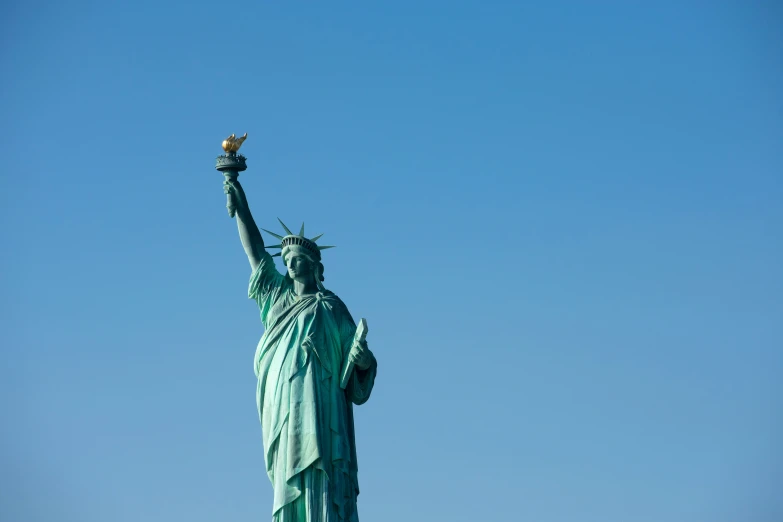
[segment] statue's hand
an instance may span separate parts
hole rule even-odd
[[[231,209],[232,208],[239,213],[243,213],[248,210],[248,206],[244,191],[238,181],[226,179],[224,182],[224,193],[228,195],[227,207]]]
[[[349,354],[350,361],[361,370],[367,370],[372,364],[374,357],[372,353],[367,346],[366,340],[358,343],[354,343]]]

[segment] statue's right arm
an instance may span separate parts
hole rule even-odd
[[[236,219],[241,241],[251,266],[252,271],[255,271],[261,262],[262,256],[264,252],[264,244],[263,239],[250,211],[244,191],[238,180],[226,180],[224,183],[224,190],[231,198],[230,204],[236,208]]]

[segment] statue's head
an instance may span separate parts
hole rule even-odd
[[[263,230],[281,240],[281,244],[269,246],[268,248],[282,248],[281,252],[273,256],[282,256],[283,261],[288,269],[288,275],[293,279],[305,283],[310,282],[312,277],[318,286],[322,288],[321,282],[324,281],[324,268],[321,262],[321,250],[332,248],[331,246],[320,246],[315,243],[322,235],[309,239],[304,236],[304,224],[302,224],[299,234],[293,234],[283,222],[278,219],[288,235],[282,236],[267,230]]]
[[[293,279],[305,283],[313,280],[318,284],[324,280],[324,267],[320,260],[320,256],[316,257],[309,250],[298,245],[288,245],[283,247],[281,254],[288,271],[288,275]]]

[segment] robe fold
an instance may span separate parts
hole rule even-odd
[[[273,520],[277,522],[358,522],[356,499],[359,492],[352,405],[366,403],[372,390],[377,369],[375,359],[368,370],[354,369],[346,390],[340,388],[341,369],[354,340],[356,325],[343,302],[332,292],[326,291],[300,297],[295,294],[292,280],[278,272],[270,255],[265,252],[260,264],[251,276],[248,295],[257,301],[265,331],[256,350],[254,366],[258,381],[256,398],[263,434],[264,454],[267,472],[274,489]]]

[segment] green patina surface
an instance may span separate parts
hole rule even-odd
[[[377,361],[364,340],[365,328],[359,329],[344,303],[336,295],[325,288],[321,250],[328,248],[305,236],[304,224],[296,235],[283,224],[285,234],[269,233],[281,241],[277,246],[266,246],[250,212],[244,191],[238,180],[238,172],[245,169],[245,158],[230,152],[218,158],[216,168],[225,174],[224,191],[228,197],[229,216],[236,217],[241,241],[251,266],[248,296],[257,302],[264,331],[255,353],[254,368],[258,380],[256,398],[262,429],[266,470],[274,489],[273,521],[319,522],[358,521],[356,501],[359,492],[353,414],[353,406],[369,400],[377,370]],[[286,274],[278,271],[267,248],[278,248],[287,268]]]

